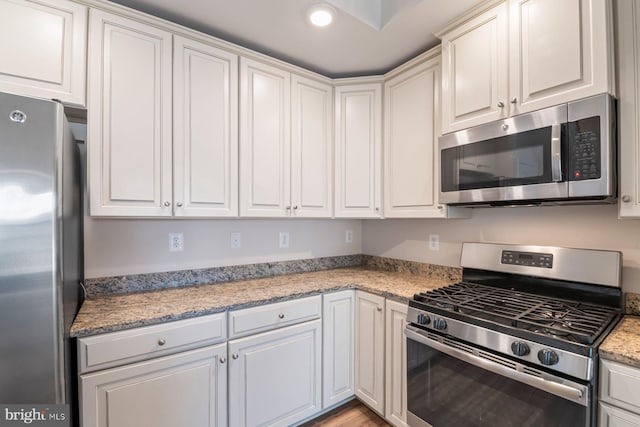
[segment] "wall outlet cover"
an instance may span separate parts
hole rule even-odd
[[[183,233],[169,233],[169,251],[172,252],[180,252],[184,251],[184,238]]]

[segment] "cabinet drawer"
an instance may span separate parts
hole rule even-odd
[[[244,336],[302,322],[320,318],[321,316],[321,295],[316,296],[260,306],[229,312],[229,337],[230,339]]]
[[[635,368],[622,364],[606,360],[601,360],[600,385],[600,399],[603,401],[640,414],[640,393],[637,392],[640,390],[640,369]]]
[[[226,313],[218,313],[213,315],[178,321],[89,337],[78,339],[79,365],[80,372],[84,373],[152,358],[221,342],[226,340]]]

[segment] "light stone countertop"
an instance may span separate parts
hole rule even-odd
[[[640,369],[640,317],[626,315],[619,323],[616,327],[599,347],[599,354],[601,358],[626,364]]]
[[[71,337],[81,337],[188,318],[225,311],[281,301],[333,291],[348,289],[359,289],[393,299],[406,302],[416,293],[423,292],[453,283],[449,277],[434,277],[405,273],[370,270],[362,268],[346,268],[330,270],[275,276],[264,278],[177,288],[147,292],[101,296],[85,300],[71,328]]]

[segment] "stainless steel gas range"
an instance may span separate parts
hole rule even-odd
[[[482,426],[563,426],[594,426],[596,422],[598,346],[621,317],[621,256],[620,252],[551,247],[464,243],[460,263],[463,268],[462,282],[417,295],[410,301],[405,332],[407,339],[407,382],[408,424],[413,427]]]

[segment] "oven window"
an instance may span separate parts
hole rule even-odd
[[[551,182],[551,127],[547,127],[466,145],[458,146],[442,150],[441,155],[441,163],[442,187],[443,191],[454,191],[512,186],[543,183]]]
[[[409,339],[407,339],[408,410],[434,427],[464,426],[469,427],[514,427],[539,426],[552,427],[583,426],[587,425],[588,409],[576,403],[477,367]]]

